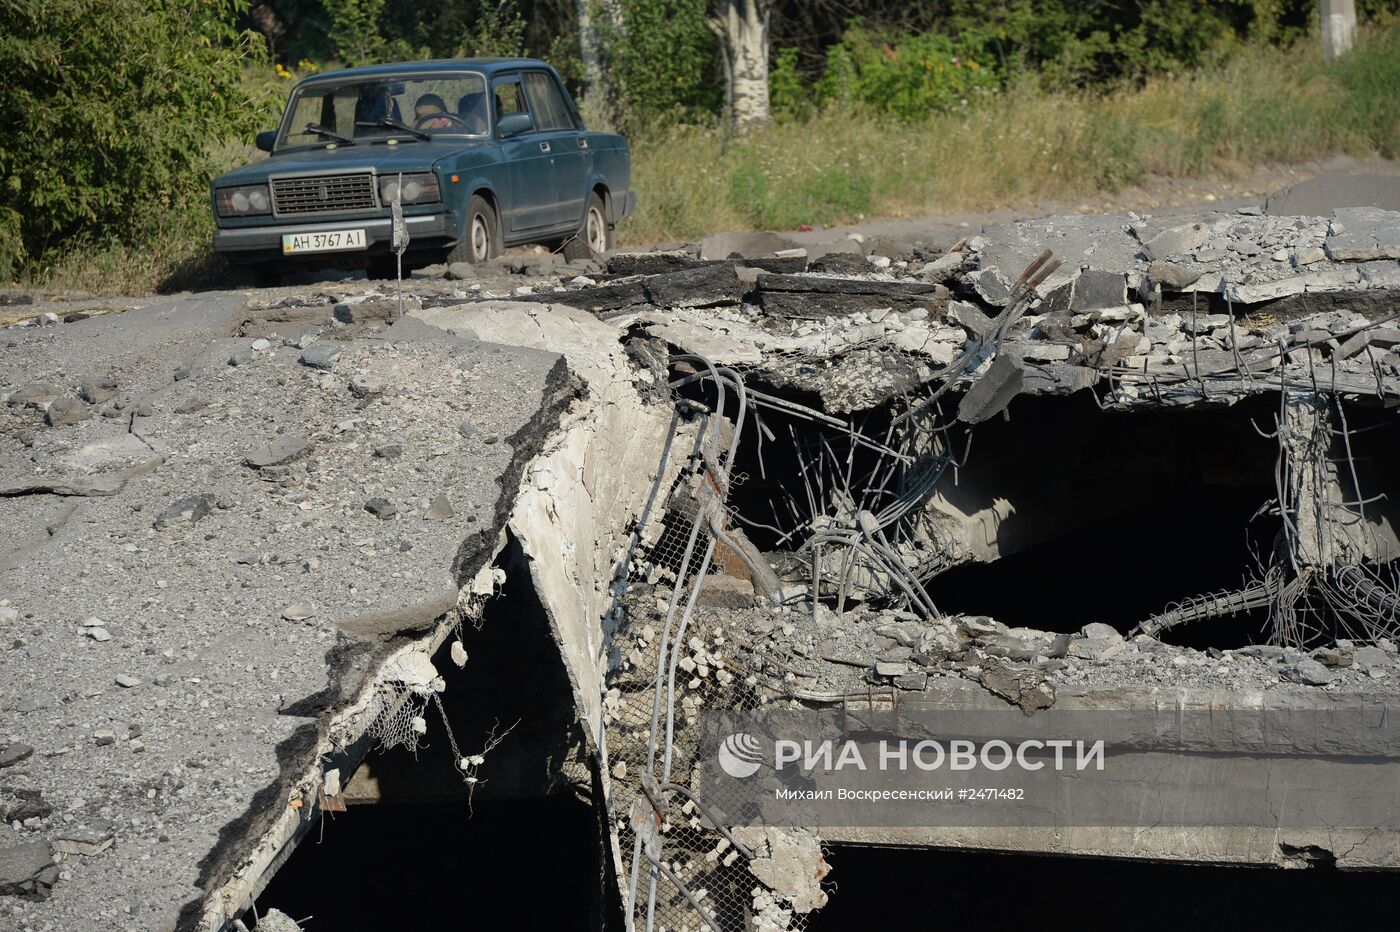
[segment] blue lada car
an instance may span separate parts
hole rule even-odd
[[[539,243],[556,247],[576,237],[597,253],[612,247],[614,225],[634,210],[628,145],[621,136],[588,131],[556,71],[541,61],[518,59],[465,59],[378,65],[318,75],[299,82],[292,91],[279,129],[258,134],[257,145],[271,156],[218,177],[212,184],[216,250],[237,264],[252,264],[268,275],[310,265],[368,268],[373,275],[393,275],[391,203],[399,196],[410,241],[404,257],[404,270],[441,262],[484,262],[505,246]]]

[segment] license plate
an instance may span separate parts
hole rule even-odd
[[[366,249],[366,231],[362,229],[348,229],[294,234],[284,234],[282,238],[282,249],[284,254],[325,252]]]

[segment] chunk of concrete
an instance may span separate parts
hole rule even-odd
[[[985,269],[968,273],[965,277],[968,284],[977,295],[986,303],[996,307],[1004,307],[1010,302],[1010,285],[1006,278],[995,269]]]
[[[1210,227],[1200,221],[1170,228],[1157,234],[1143,245],[1150,260],[1165,260],[1175,256],[1181,256],[1191,253],[1207,244],[1211,234]]]
[[[1027,667],[1017,667],[1003,661],[991,661],[984,665],[980,678],[982,684],[988,691],[1020,707],[1027,713],[1050,707],[1055,703],[1056,695],[1054,687],[1040,671]]]
[[[155,520],[154,527],[158,530],[164,530],[176,527],[194,525],[208,515],[215,507],[215,497],[211,494],[205,493],[191,496],[180,499],[165,508]]]
[[[1090,661],[1107,660],[1122,652],[1123,648],[1123,639],[1115,630],[1113,638],[1087,638],[1072,640],[1068,647],[1068,654],[1073,657]]]
[[[0,894],[40,899],[47,897],[57,879],[58,869],[54,862],[49,843],[43,839],[0,847]]]
[[[51,426],[70,426],[92,418],[91,409],[80,401],[73,398],[59,398],[51,403],[47,410],[45,418],[47,424]]]
[[[686,308],[738,303],[747,287],[739,279],[734,263],[718,263],[647,278],[643,284],[650,303],[666,308]]]
[[[1384,260],[1362,263],[1359,267],[1362,282],[1369,288],[1385,288],[1400,289],[1400,262]]]
[[[7,403],[11,405],[35,405],[44,406],[49,404],[63,394],[63,389],[59,386],[52,383],[42,382],[31,382],[21,386],[8,396]]]
[[[1196,283],[1207,271],[1205,265],[1187,262],[1176,262],[1161,260],[1154,260],[1148,266],[1147,275],[1149,282],[1171,290],[1180,290]]]
[[[1002,412],[1023,388],[1025,373],[1021,363],[1008,355],[998,355],[986,373],[976,382],[959,403],[957,419],[969,424],[981,423]]]
[[[1327,254],[1335,261],[1369,261],[1385,259],[1400,259],[1400,212],[1369,207],[1334,209],[1332,223],[1325,243]]]
[[[1127,279],[1123,273],[1096,269],[1084,269],[1075,280],[1070,310],[1079,311],[1100,308],[1125,306],[1128,302]]]
[[[1354,267],[1333,267],[1303,273],[1275,280],[1236,284],[1227,284],[1225,292],[1229,300],[1235,303],[1252,304],[1275,300],[1297,294],[1349,290],[1361,282],[1360,271]]]
[[[300,362],[308,367],[325,370],[332,370],[343,351],[343,345],[329,341],[315,342],[302,351]]]
[[[1336,674],[1329,670],[1322,663],[1309,657],[1302,657],[1283,670],[1283,675],[1291,681],[1307,685],[1325,685],[1331,682],[1336,678]]]
[[[1354,665],[1364,673],[1383,672],[1395,667],[1396,661],[1394,657],[1378,647],[1370,646],[1364,646],[1359,648],[1355,648],[1352,655]]]
[[[82,399],[90,404],[99,404],[107,401],[116,396],[118,392],[118,384],[114,379],[108,378],[87,380],[80,386],[79,395]]]
[[[985,339],[992,331],[994,319],[986,314],[983,310],[973,303],[962,301],[954,301],[949,303],[945,316],[951,322],[956,323],[966,328],[980,338]]]
[[[253,448],[244,458],[244,463],[250,467],[259,468],[290,463],[304,456],[312,450],[314,445],[307,437],[285,435]]]

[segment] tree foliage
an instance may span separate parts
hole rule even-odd
[[[719,111],[724,97],[717,40],[706,24],[707,0],[614,0],[615,17],[600,9],[594,20],[604,49],[604,66],[608,71],[612,93],[618,98],[610,104],[624,130],[637,131],[680,119],[692,119]]]
[[[76,240],[118,237],[136,246],[165,215],[208,201],[207,184],[212,172],[211,145],[230,133],[249,132],[260,115],[240,88],[243,65],[261,46],[234,28],[241,0],[0,0],[0,69],[8,86],[0,101],[0,279]]]
[[[775,108],[780,112],[806,112],[834,104],[855,104],[904,118],[963,106],[978,96],[1029,78],[1049,91],[1068,87],[1101,89],[1201,67],[1226,58],[1248,42],[1289,42],[1316,27],[1317,0],[1000,0],[865,0],[850,7],[832,0],[785,4],[775,27]],[[1395,0],[1365,0],[1358,4],[1363,16],[1389,15],[1400,3]],[[810,36],[839,32],[834,40],[812,43]],[[852,7],[864,15],[851,20]]]
[[[446,59],[456,57],[525,55],[529,27],[521,0],[308,0],[323,4],[319,19],[326,26],[324,39],[311,27],[288,44],[288,56],[332,57],[347,64],[370,64],[417,59]],[[305,23],[308,19],[307,0],[287,4],[287,15]],[[311,14],[311,23],[319,20]]]
[[[962,106],[988,91],[1029,79],[1047,88],[1101,88],[1195,68],[1227,57],[1247,42],[1288,42],[1317,27],[1317,0],[772,0],[771,100],[778,116],[808,114],[823,106],[856,104],[905,117]],[[276,28],[257,18],[282,61],[337,59],[348,63],[479,54],[526,55],[551,60],[577,92],[582,80],[576,0],[259,0],[260,8],[273,10]],[[725,104],[719,45],[704,23],[714,0],[590,0],[603,46],[610,100],[604,106],[621,128],[633,132],[717,117]],[[1357,0],[1362,19],[1400,12],[1400,0]]]

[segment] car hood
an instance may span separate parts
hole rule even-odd
[[[315,172],[336,172],[371,169],[381,174],[425,170],[447,155],[486,145],[486,140],[454,139],[450,141],[404,142],[392,146],[380,143],[338,147],[334,149],[310,149],[272,155],[261,161],[229,171],[215,179],[214,185],[249,184],[265,181],[272,174]]]

